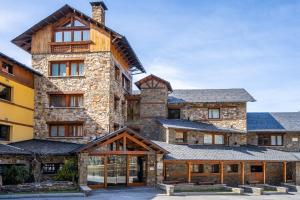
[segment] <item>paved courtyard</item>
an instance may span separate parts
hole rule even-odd
[[[120,199],[125,200],[168,200],[172,199],[177,200],[181,199],[188,200],[291,200],[295,199],[300,200],[300,193],[296,194],[296,193],[284,195],[264,195],[260,196],[232,195],[212,195],[178,196],[167,196],[152,188],[133,188],[131,189],[119,189],[101,190],[93,191],[89,197],[66,197],[56,198],[58,197],[52,198],[25,198],[22,200],[30,200],[28,199],[37,200],[102,200],[100,199],[107,200],[116,200]]]

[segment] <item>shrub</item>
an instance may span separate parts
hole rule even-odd
[[[77,163],[76,159],[68,159],[70,160],[66,160],[62,168],[60,169],[55,177],[55,180],[62,181],[71,181],[75,182],[78,178],[78,170]]]
[[[24,166],[10,165],[12,166],[6,166],[3,171],[3,183],[7,185],[12,185],[24,183],[28,181],[29,181],[30,177],[30,173],[28,169]]]

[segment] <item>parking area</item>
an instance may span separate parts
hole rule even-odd
[[[184,196],[167,196],[161,193],[155,189],[146,187],[142,188],[130,188],[122,189],[114,188],[116,189],[99,190],[93,191],[89,197],[66,197],[56,198],[58,197],[52,198],[25,198],[22,200],[30,200],[28,199],[37,200],[95,200],[99,200],[103,199],[108,200],[116,200],[120,199],[125,200],[168,200],[172,199],[177,200],[181,199],[188,200],[291,200],[295,199],[300,200],[300,193],[296,193],[281,195],[264,195],[260,196],[232,195],[206,195]]]

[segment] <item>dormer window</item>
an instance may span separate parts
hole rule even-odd
[[[80,19],[76,17],[73,17],[69,19],[69,21],[63,23],[56,28],[54,35],[54,42],[77,42],[88,41],[90,40],[90,36],[89,25],[84,22]]]

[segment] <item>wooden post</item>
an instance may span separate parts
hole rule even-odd
[[[107,168],[107,162],[108,164],[107,160],[107,156],[104,156],[104,186],[106,189],[107,185],[107,175],[108,177]]]
[[[262,163],[263,167],[263,184],[266,184],[266,162],[265,161]]]
[[[129,184],[130,169],[130,159],[131,159],[130,155],[126,155],[126,171],[127,169],[126,174],[126,186],[129,186],[130,182]]]
[[[163,179],[165,182],[166,178],[166,168],[167,166],[166,165],[168,164],[164,163],[163,164]]]
[[[187,165],[188,168],[187,173],[188,179],[188,183],[191,183],[191,170],[192,172],[191,168],[192,170],[191,162],[188,162]]]
[[[241,162],[241,179],[242,181],[241,182],[243,186],[245,183],[245,162]]]
[[[221,184],[224,184],[224,163],[223,160],[220,164],[221,170],[221,174],[220,172],[221,179],[220,177],[221,181]]]
[[[286,175],[287,171],[287,163],[285,160],[283,163],[283,182],[286,183],[287,181]]]
[[[127,139],[125,135],[123,138],[123,151],[126,151],[127,147],[126,148]]]

